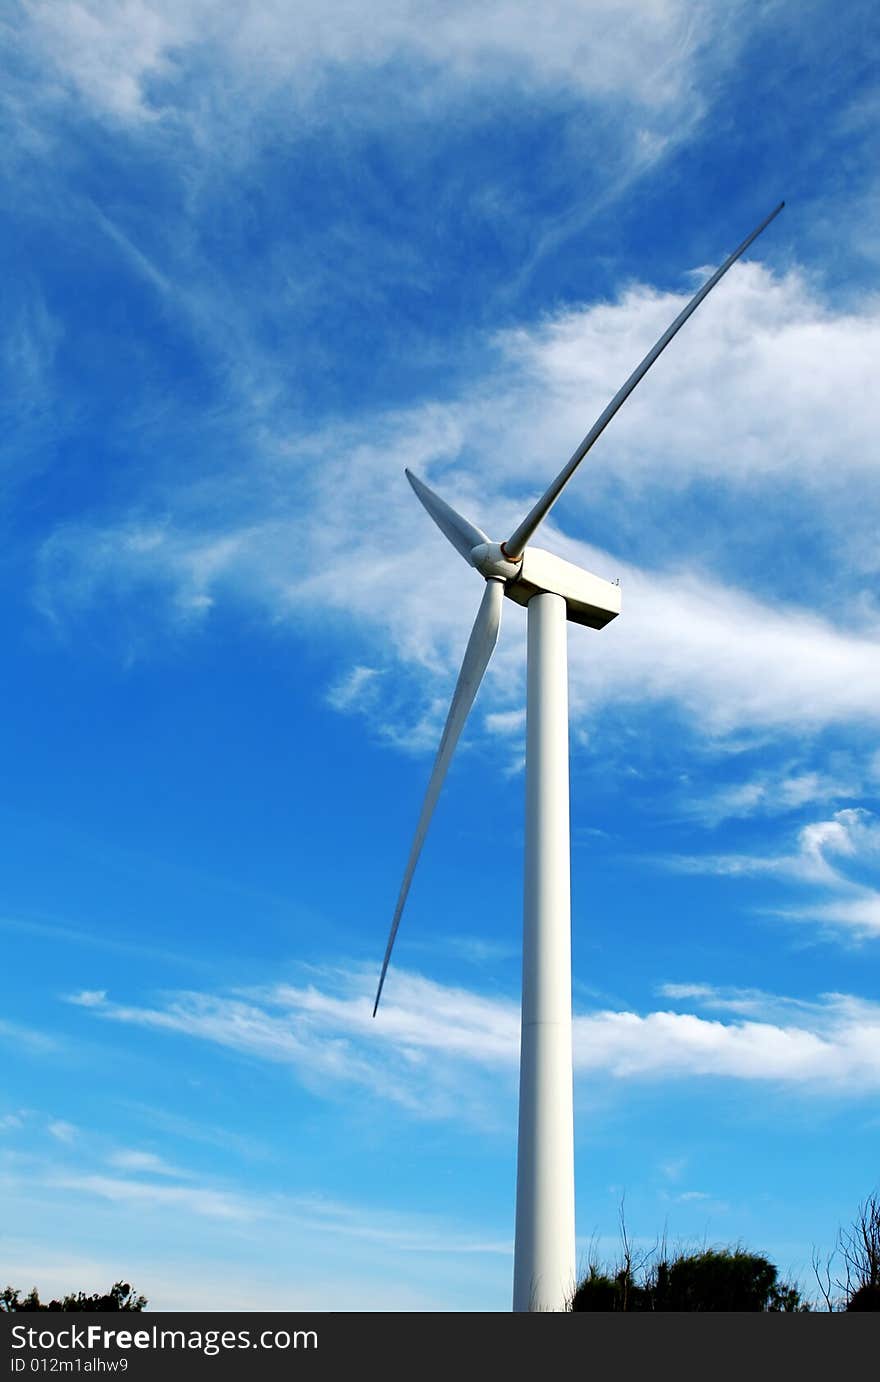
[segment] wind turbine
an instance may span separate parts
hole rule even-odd
[[[513,1309],[520,1312],[565,1310],[576,1286],[571,1001],[569,769],[566,620],[600,630],[621,612],[621,588],[528,543],[591,447],[667,345],[717,283],[785,205],[781,202],[707,280],[620,388],[567,463],[510,537],[498,545],[407,469],[406,476],[423,506],[456,550],[484,577],[486,584],[461,667],[401,885],[383,961],[374,1008],[375,1018],[406,898],[449,763],[497,641],[504,595],[528,608],[526,793],[521,1047]]]

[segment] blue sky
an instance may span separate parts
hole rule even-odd
[[[601,633],[570,629],[578,1256],[614,1252],[620,1197],[635,1239],[748,1244],[809,1285],[809,1261],[877,1184],[880,1137],[880,487],[878,480],[878,22],[872,4],[566,0],[465,4],[32,0],[8,7],[3,23],[3,545],[2,1013],[2,1275],[21,1287],[102,1289],[124,1275],[159,1308],[509,1309],[512,1267],[523,801],[524,611],[506,601],[500,643],[449,777],[416,878],[377,1021],[368,1016],[397,886],[481,585],[421,511],[402,474],[407,464],[496,538],[511,530],[699,280],[784,196],[787,208],[689,323],[600,441],[542,531],[542,544],[623,585],[623,616]]]

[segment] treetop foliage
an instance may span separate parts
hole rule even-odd
[[[143,1311],[147,1304],[146,1296],[136,1294],[129,1283],[118,1281],[113,1285],[108,1293],[87,1295],[81,1291],[64,1296],[62,1300],[54,1299],[47,1303],[42,1302],[35,1287],[23,1298],[19,1289],[7,1286],[0,1293],[0,1312],[76,1311],[89,1312]]]
[[[810,1310],[795,1287],[779,1282],[777,1268],[765,1257],[737,1249],[710,1249],[689,1253],[680,1253],[670,1260],[665,1255],[650,1263],[642,1263],[639,1279],[629,1261],[611,1275],[593,1264],[579,1286],[572,1302],[572,1311],[666,1311],[711,1312],[738,1311],[798,1312]]]
[[[621,1259],[610,1269],[593,1262],[577,1288],[571,1304],[572,1311],[807,1312],[815,1308],[831,1311],[880,1311],[880,1196],[874,1194],[861,1204],[852,1225],[839,1231],[836,1246],[824,1261],[814,1249],[813,1267],[822,1300],[817,1307],[803,1297],[795,1285],[779,1280],[777,1268],[767,1257],[735,1247],[680,1251],[670,1258],[663,1245],[635,1255],[620,1206]]]

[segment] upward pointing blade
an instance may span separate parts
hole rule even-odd
[[[426,793],[395,910],[383,961],[373,1012],[375,1018],[399,924],[412,879],[430,822],[450,761],[496,643],[500,626],[504,586],[502,580],[489,578],[469,640]]]
[[[784,207],[782,201],[739,246],[700,289],[649,352],[606,407],[573,455],[510,538],[502,546],[505,556],[514,562],[520,558],[525,547],[584,457],[616,413],[681,327],[728,270]]]
[[[451,543],[466,560],[470,560],[470,554],[475,546],[489,542],[488,536],[458,513],[453,508],[407,468],[405,474],[418,498],[434,521]]]

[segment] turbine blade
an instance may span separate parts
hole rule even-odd
[[[375,1017],[405,902],[429,825],[451,758],[497,641],[501,619],[504,585],[498,578],[489,578],[466,650],[426,793],[395,909],[384,957],[373,1012]]]
[[[446,537],[465,559],[469,560],[472,549],[477,545],[490,542],[488,536],[455,511],[452,507],[407,468],[405,474],[421,503]]]
[[[578,466],[615,414],[682,326],[728,270],[783,208],[785,203],[781,202],[739,246],[697,292],[641,362],[607,406],[570,459],[510,538],[502,545],[504,553],[510,560],[517,560]]]

